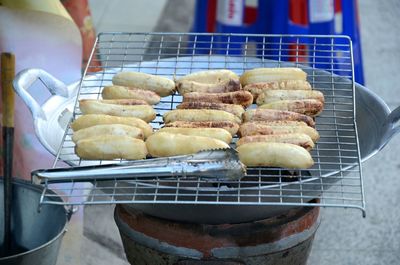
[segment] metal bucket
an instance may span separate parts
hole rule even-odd
[[[44,205],[39,209],[39,203],[42,192],[42,187],[30,183],[22,180],[13,180],[13,187],[12,216],[12,249],[20,249],[20,253],[16,253],[9,256],[0,258],[0,264],[5,265],[10,265],[14,264],[23,265],[52,265],[56,264],[59,249],[61,244],[62,238],[66,230],[66,226],[68,219],[68,215],[67,211],[63,206],[53,205]],[[3,180],[1,177],[0,182],[0,246],[3,246],[4,228],[4,211]],[[61,201],[61,198],[55,196],[52,200]]]

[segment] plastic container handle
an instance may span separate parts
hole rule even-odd
[[[57,79],[45,71],[40,69],[31,68],[23,70],[16,75],[13,82],[13,86],[15,91],[22,99],[28,107],[31,112],[34,119],[39,119],[48,120],[44,112],[39,104],[32,96],[27,90],[39,79],[52,95],[57,95],[65,97],[69,97],[69,91],[67,86],[61,81]]]

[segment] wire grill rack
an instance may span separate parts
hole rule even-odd
[[[143,180],[128,180],[99,181],[95,179],[90,183],[79,183],[72,181],[61,184],[46,183],[41,202],[45,204],[56,203],[48,198],[55,195],[46,191],[51,189],[64,199],[63,204],[106,204],[110,203],[161,204],[202,204],[253,205],[332,206],[358,208],[364,212],[364,199],[361,167],[355,118],[354,78],[351,40],[345,36],[275,35],[210,34],[174,33],[100,33],[97,38],[90,60],[80,84],[77,100],[87,98],[101,98],[101,90],[105,85],[109,85],[114,74],[121,71],[139,71],[174,78],[193,72],[210,69],[229,69],[239,74],[248,69],[259,67],[299,67],[306,71],[312,87],[324,93],[326,102],[324,111],[316,120],[316,128],[321,136],[312,153],[315,164],[311,169],[291,171],[278,168],[248,168],[247,177],[239,181],[212,182],[202,179],[192,179],[180,178]],[[83,161],[74,154],[74,144],[71,140],[72,131],[68,126],[53,167],[60,167],[65,162],[71,166],[100,164],[119,161]],[[151,124],[156,129],[162,125],[162,114],[176,107],[183,99],[176,94],[165,98],[156,107],[157,117]],[[81,113],[76,100],[73,119],[77,118]],[[310,203],[313,198],[320,198],[319,203]]]

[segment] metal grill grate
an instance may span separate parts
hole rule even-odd
[[[176,178],[172,179],[98,181],[94,179],[92,183],[79,183],[47,184],[43,194],[42,203],[56,203],[46,199],[51,196],[46,190],[51,189],[63,197],[66,204],[144,203],[273,205],[316,205],[360,208],[364,213],[364,201],[357,133],[355,123],[354,79],[351,40],[344,36],[206,34],[170,33],[101,33],[98,37],[88,66],[81,82],[77,99],[92,98],[100,98],[102,87],[111,84],[112,76],[117,72],[130,70],[165,76],[169,78],[179,77],[195,71],[211,69],[229,69],[239,74],[248,69],[259,67],[299,67],[306,71],[312,87],[324,93],[326,102],[324,111],[316,120],[316,128],[321,136],[312,153],[315,164],[311,169],[291,171],[277,168],[249,168],[247,177],[239,181],[217,183],[199,179]],[[74,154],[74,144],[71,140],[72,131],[68,127],[54,163],[54,167],[61,167],[64,161],[71,166],[110,163],[110,161],[83,161]],[[176,94],[165,98],[156,106],[157,117],[151,124],[156,129],[162,125],[162,114],[171,109],[181,102],[181,96]],[[81,115],[76,103],[73,119]],[[315,198],[321,198],[318,204],[308,202]]]

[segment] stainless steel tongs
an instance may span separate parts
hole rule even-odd
[[[238,180],[246,174],[246,168],[239,160],[236,150],[231,148],[224,149],[201,151],[194,154],[163,158],[158,158],[145,160],[131,161],[113,164],[50,169],[40,169],[32,172],[32,178],[33,182],[38,184],[47,183],[56,183],[72,181],[85,182],[96,180],[130,180],[147,178],[148,179],[176,177],[183,177],[187,178],[196,177],[222,181],[227,180]]]

